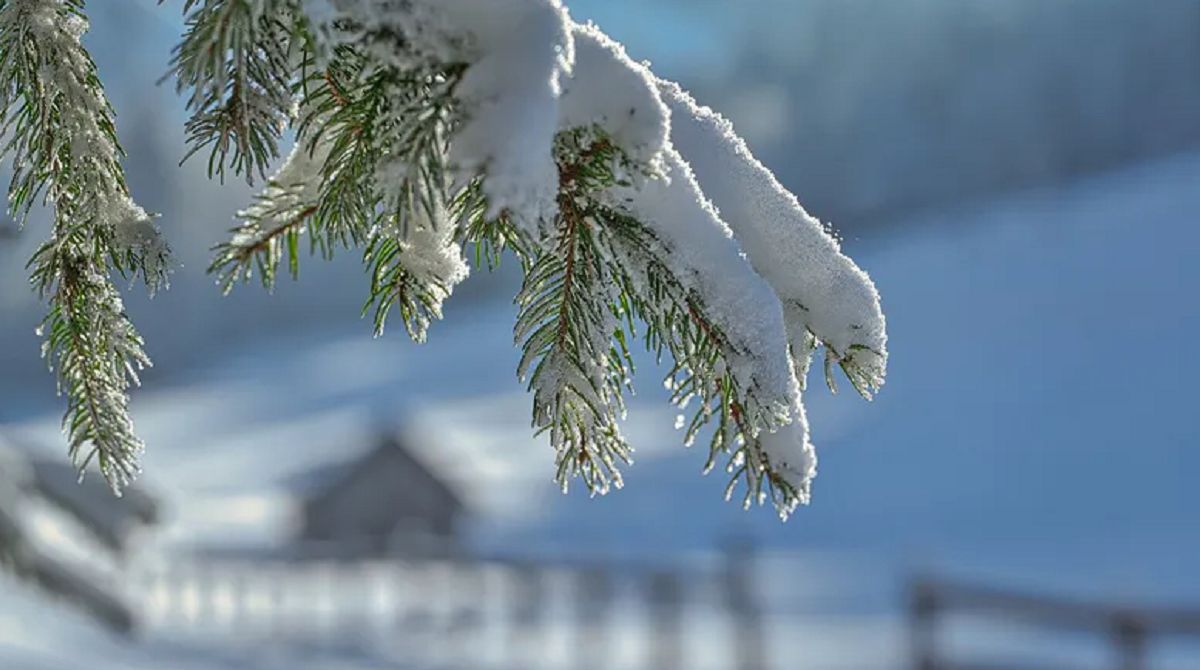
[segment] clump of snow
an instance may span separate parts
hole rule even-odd
[[[669,132],[669,112],[655,89],[653,76],[645,66],[630,59],[623,46],[590,24],[575,26],[573,32],[575,43],[575,64],[570,76],[563,81],[563,90],[559,108],[559,129],[564,130],[580,127],[598,126],[633,161],[642,165],[653,165],[667,144]]]
[[[539,221],[556,214],[557,173],[551,150],[557,126],[560,79],[571,68],[574,56],[569,19],[559,0],[415,0],[399,3],[388,0],[306,0],[304,10],[328,44],[354,40],[379,30],[401,36],[407,48],[398,50],[394,44],[365,39],[366,49],[383,64],[406,67],[414,57],[427,57],[438,62],[466,66],[454,91],[462,121],[453,138],[449,161],[460,184],[481,175],[491,217],[504,212],[514,221],[531,232]],[[348,31],[333,28],[341,18],[349,18],[358,30]]]
[[[461,180],[484,174],[484,187],[492,216],[505,212],[518,224],[528,229],[556,213],[557,173],[551,150],[557,126],[560,79],[570,69],[573,56],[569,19],[557,0],[436,0],[436,8],[458,30],[465,45],[461,53],[469,64],[456,91],[465,120],[453,138],[450,160]]]
[[[111,210],[106,213],[112,226],[115,246],[118,251],[130,253],[139,260],[146,276],[147,281],[154,289],[159,283],[166,284],[169,269],[170,249],[161,231],[147,212],[126,196],[121,196]]]
[[[851,356],[874,358],[867,365],[873,372],[871,387],[882,385],[886,354],[886,329],[878,292],[866,273],[841,251],[838,242],[755,157],[727,120],[707,107],[700,106],[686,91],[673,82],[660,81],[659,87],[672,112],[671,139],[692,168],[705,195],[710,198],[742,246],[757,271],[771,284],[783,302],[788,316],[789,340],[801,371],[806,370],[811,343],[807,341],[809,330],[841,360]]]
[[[701,191],[689,167],[677,151],[669,148],[664,154],[665,177],[647,180],[639,186],[615,186],[608,195],[611,206],[627,213],[647,227],[665,248],[662,256],[672,273],[690,294],[701,296],[706,315],[720,328],[729,342],[726,359],[730,366],[728,371],[746,392],[757,397],[768,414],[787,413],[800,393],[788,359],[783,315],[779,301],[772,289],[746,262],[730,232]]]
[[[811,487],[817,473],[817,459],[814,447],[809,438],[809,428],[804,408],[798,397],[793,409],[792,422],[777,429],[760,433],[757,439],[759,448],[766,458],[770,470],[794,489],[797,496],[777,510],[782,518],[786,519],[799,504],[808,504],[811,498]]]
[[[394,262],[409,274],[414,284],[429,288],[432,300],[424,303],[429,311],[429,315],[417,310],[413,317],[415,324],[410,329],[418,341],[422,341],[432,320],[442,318],[442,305],[451,295],[455,287],[469,276],[469,268],[461,246],[455,239],[455,227],[446,223],[444,213],[436,212],[432,220],[428,219],[421,208],[417,208],[417,225],[410,225],[400,238],[400,250]]]

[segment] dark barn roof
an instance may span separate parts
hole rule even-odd
[[[321,553],[340,555],[371,554],[429,550],[435,543],[446,547],[453,543],[457,522],[467,509],[458,493],[416,456],[399,436],[390,434],[381,438],[377,447],[355,462],[323,469],[305,477],[309,492],[302,495],[303,519],[298,541],[322,549]],[[424,542],[432,546],[416,547]]]

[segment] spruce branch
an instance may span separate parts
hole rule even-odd
[[[340,45],[322,69],[312,68],[306,60],[301,84],[296,148],[253,206],[241,213],[244,223],[233,229],[230,241],[218,246],[210,268],[225,291],[257,274],[268,289],[273,286],[285,258],[291,275],[298,274],[300,237],[308,235],[310,251],[330,258],[337,248],[367,247],[364,256],[373,281],[366,311],[374,307],[376,332],[381,333],[392,305],[400,304],[411,335],[420,340],[430,317],[435,319],[441,310],[429,310],[447,290],[445,286],[426,285],[417,290],[411,274],[395,264],[408,242],[409,229],[416,217],[435,227],[447,216],[448,188],[445,166],[449,132],[453,121],[452,90],[462,73],[461,67],[421,67],[408,70],[377,66],[354,46]]]
[[[248,282],[257,272],[264,286],[269,290],[275,286],[279,265],[287,256],[289,273],[295,278],[299,272],[299,249],[300,238],[309,220],[317,212],[317,205],[306,202],[301,196],[297,187],[290,187],[274,182],[253,206],[240,214],[245,221],[231,230],[231,240],[214,247],[215,254],[208,269],[209,273],[215,275],[223,293],[229,294],[237,283]]]
[[[334,3],[322,9],[301,0],[184,0],[187,30],[169,70],[187,96],[189,157],[207,150],[209,176],[264,177],[290,125],[297,139],[289,155],[216,252],[209,269],[224,291],[256,277],[270,290],[283,272],[298,275],[301,244],[327,258],[344,249],[360,250],[371,281],[362,314],[372,314],[376,336],[397,313],[410,337],[421,342],[456,285],[468,275],[463,248],[473,244],[477,263],[493,266],[510,250],[524,269],[514,336],[523,350],[517,373],[533,393],[533,425],[556,449],[556,478],[563,487],[576,476],[595,494],[622,484],[620,467],[633,452],[619,431],[634,369],[630,348],[637,339],[671,368],[665,381],[675,406],[692,409],[684,441],[708,440],[707,470],[727,457],[728,497],[743,484],[745,505],[772,500],[783,515],[806,499],[816,465],[794,373],[802,378],[818,345],[826,348],[825,373],[831,389],[838,365],[858,392],[869,398],[882,382],[887,340],[874,286],[812,223],[790,194],[772,185],[786,219],[802,218],[803,233],[782,234],[754,207],[738,209],[771,175],[740,171],[730,189],[716,159],[701,180],[672,141],[674,133],[652,74],[596,28],[575,25],[557,3],[529,3],[530,41],[489,34],[508,11],[480,0],[477,13],[458,15],[436,2]],[[141,276],[152,290],[167,281],[167,251],[150,216],[129,198],[111,109],[80,37],[86,28],[82,0],[0,0],[0,154],[14,158],[10,208],[23,222],[37,202],[54,208],[53,232],[29,263],[32,282],[50,304],[43,349],[69,402],[64,422],[72,457],[81,468],[93,460],[117,490],[134,478],[141,446],[128,414],[128,390],[148,360],[111,275]],[[795,250],[821,269],[834,264],[838,282],[794,281],[787,251]],[[715,141],[751,167],[758,166],[726,127]],[[846,295],[852,309],[828,309]]]
[[[175,76],[179,92],[190,91],[186,104],[192,115],[185,127],[189,149],[183,160],[209,148],[208,173],[224,181],[227,169],[244,176],[248,183],[265,176],[268,163],[279,155],[278,146],[290,114],[296,52],[305,47],[303,20],[294,0],[188,0],[184,6],[187,30],[172,57],[170,74]]]
[[[116,493],[129,484],[140,472],[138,460],[145,446],[136,434],[128,412],[128,387],[139,383],[138,372],[151,364],[140,337],[123,311],[120,296],[110,280],[93,269],[89,258],[63,258],[54,241],[45,244],[34,258],[34,281],[49,299],[52,309],[38,331],[46,337],[42,349],[43,355],[57,370],[60,390],[68,397],[68,407],[62,424],[68,436],[70,457],[82,472],[93,458]]]
[[[311,228],[313,248],[328,258],[336,247],[348,248],[360,245],[366,240],[380,210],[381,195],[373,182],[377,166],[386,148],[380,140],[383,125],[390,122],[389,80],[392,74],[383,70],[369,71],[370,62],[351,47],[337,49],[337,56],[326,70],[306,76],[298,130],[299,141],[311,152],[319,152],[323,159],[317,167],[320,186]]]
[[[549,434],[557,455],[557,479],[563,487],[575,475],[595,494],[621,483],[619,465],[630,461],[631,449],[620,434],[618,422],[624,411],[624,392],[630,388],[633,365],[629,349],[641,327],[644,346],[661,359],[666,354],[674,361],[666,382],[672,393],[671,402],[683,409],[697,402],[684,439],[689,445],[712,424],[706,471],[723,455],[728,457],[729,497],[740,482],[745,485],[744,505],[771,500],[783,514],[808,495],[790,482],[760,443],[762,436],[791,420],[786,412],[761,399],[757,388],[743,388],[730,370],[730,361],[740,353],[711,316],[702,296],[688,289],[667,260],[672,251],[641,222],[606,203],[603,191],[625,181],[627,175],[649,169],[631,162],[598,127],[561,132],[555,146],[559,165],[559,208],[553,244],[538,246],[517,301],[520,309],[515,333],[524,350],[518,373],[534,393],[534,425]]]
[[[343,159],[348,147],[365,134],[365,125],[340,125],[335,132],[325,126],[340,109],[377,103],[376,98],[354,104],[342,90],[361,74],[363,60],[348,49],[343,52],[348,57],[330,65],[329,69],[312,72],[305,60],[298,140],[287,160],[250,207],[238,213],[243,222],[232,229],[230,240],[214,248],[215,255],[207,271],[217,276],[219,284],[227,294],[238,282],[247,282],[257,273],[264,287],[272,290],[278,277],[279,264],[286,258],[289,272],[295,279],[299,272],[300,237],[308,232],[312,254],[319,250],[324,257],[330,257],[336,245],[351,246],[361,243],[373,218],[369,183],[365,180],[355,181],[349,172],[334,172],[344,177],[327,179],[331,157],[337,146]],[[344,63],[351,58],[358,68],[350,68]],[[373,115],[359,121],[366,125],[374,119]],[[345,84],[337,82],[342,75],[348,79]]]
[[[517,372],[533,392],[533,422],[539,433],[548,433],[556,455],[556,479],[565,491],[572,476],[580,476],[590,492],[604,494],[611,486],[623,486],[619,464],[631,462],[632,451],[620,433],[619,420],[625,410],[623,391],[629,383],[630,371],[624,335],[614,335],[622,328],[615,305],[618,300],[596,222],[590,210],[589,191],[606,187],[605,166],[616,153],[611,143],[602,138],[583,148],[575,134],[563,134],[557,147],[559,170],[559,212],[553,244],[543,246],[530,263],[517,302],[520,308],[514,335],[524,351]]]
[[[633,365],[626,345],[635,339],[640,324],[644,345],[660,359],[669,354],[674,362],[665,382],[672,393],[671,402],[684,410],[695,400],[696,408],[687,426],[684,443],[691,444],[713,419],[706,472],[722,454],[729,455],[727,495],[731,495],[739,481],[746,483],[745,505],[770,498],[780,510],[790,510],[805,495],[783,477],[759,443],[760,435],[787,423],[791,417],[771,402],[761,400],[758,388],[743,388],[731,372],[731,361],[741,353],[711,316],[702,296],[688,289],[667,260],[672,252],[644,223],[609,204],[602,196],[605,190],[627,182],[629,176],[640,172],[651,178],[649,166],[639,166],[614,147],[600,128],[584,128],[559,134],[559,154],[576,155],[576,162],[560,173],[560,188],[579,180],[588,185],[578,193],[567,192],[559,201],[562,219],[581,212],[595,241],[593,253],[603,264],[585,290],[608,301],[606,313],[616,317],[608,322],[612,343],[607,360],[617,398],[622,384],[627,385]]]
[[[128,387],[138,381],[137,372],[150,364],[139,335],[127,317],[110,273],[141,275],[151,290],[166,282],[167,251],[148,215],[130,199],[121,163],[122,152],[116,136],[114,115],[99,80],[94,62],[79,41],[87,26],[83,0],[0,0],[0,114],[7,139],[1,152],[14,161],[9,193],[9,209],[24,221],[36,202],[54,208],[52,237],[39,248],[28,264],[32,283],[51,306],[40,331],[45,336],[43,355],[57,373],[60,391],[68,398],[63,424],[69,438],[71,458],[82,471],[94,459],[112,487],[118,492],[136,476],[142,444],[135,434],[128,410]]]
[[[370,294],[363,308],[364,316],[373,310],[374,333],[377,337],[383,335],[389,315],[397,310],[411,339],[417,342],[424,342],[429,325],[442,317],[442,304],[450,295],[455,285],[467,277],[468,270],[460,245],[454,238],[454,227],[435,218],[413,222],[407,233],[401,234],[393,223],[385,224],[385,229],[373,234],[364,254],[364,262],[369,266],[371,277]]]
[[[613,273],[621,285],[623,304],[644,326],[643,342],[660,359],[667,353],[674,362],[664,381],[671,393],[670,402],[685,411],[694,401],[697,407],[685,425],[685,444],[691,445],[715,419],[708,442],[708,458],[704,468],[707,473],[723,455],[728,457],[726,469],[730,476],[725,495],[730,498],[740,482],[745,485],[744,506],[770,499],[779,510],[791,510],[805,494],[783,477],[759,443],[762,435],[790,419],[759,399],[755,389],[742,388],[730,371],[728,361],[738,352],[708,313],[702,298],[690,293],[664,260],[671,251],[637,220],[613,208],[601,207],[596,210],[613,242]]]
[[[474,245],[474,264],[494,269],[498,267],[506,250],[512,251],[527,273],[535,254],[532,250],[535,245],[511,220],[504,211],[496,217],[488,218],[488,202],[482,188],[482,180],[477,178],[472,180],[455,195],[451,203],[451,218],[459,229],[459,243]]]

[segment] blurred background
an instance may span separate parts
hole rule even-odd
[[[573,16],[590,19],[733,121],[755,152],[815,214],[838,229],[845,248],[880,286],[889,323],[891,363],[887,386],[873,404],[811,384],[806,400],[821,463],[813,503],[782,525],[771,511],[724,503],[722,475],[700,476],[705,454],[683,448],[652,360],[643,360],[626,430],[638,453],[624,489],[599,499],[556,490],[548,444],[530,436],[528,396],[513,375],[519,357],[511,337],[518,269],[476,270],[421,346],[396,330],[377,340],[358,313],[368,282],[355,254],[303,263],[300,279],[269,294],[249,285],[223,298],[203,269],[253,191],[236,180],[223,186],[206,180],[202,160],[175,167],[184,152],[182,103],[161,77],[181,28],[178,2],[105,0],[89,3],[91,48],[116,108],[133,193],[160,221],[180,261],[169,290],[150,301],[134,286],[126,300],[156,362],[132,404],[147,449],[144,478],[119,502],[92,478],[76,486],[58,424],[62,408],[33,334],[43,309],[27,285],[24,263],[45,232],[44,216],[21,231],[0,221],[0,545],[9,544],[11,570],[0,572],[0,667],[17,669],[576,668],[791,670],[1200,668],[1200,454],[1196,414],[1200,321],[1200,1],[1176,0],[571,0]]]

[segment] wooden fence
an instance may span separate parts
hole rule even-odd
[[[1150,645],[1175,638],[1189,638],[1200,643],[1200,609],[1138,607],[1123,605],[1080,602],[920,577],[911,583],[910,614],[914,670],[1024,670],[1028,666],[1008,663],[984,665],[970,663],[964,659],[952,659],[945,651],[944,626],[952,616],[964,615],[985,619],[1001,625],[1017,625],[1027,629],[1045,631],[1058,635],[1082,633],[1106,642],[1112,652],[1112,662],[1117,670],[1150,670]],[[1041,667],[1061,669],[1060,665],[1046,665]]]
[[[143,636],[205,645],[240,646],[253,649],[306,647],[318,652],[375,654],[386,668],[388,659],[403,659],[407,667],[496,669],[669,670],[708,668],[727,670],[766,670],[770,667],[751,554],[732,551],[717,565],[664,565],[598,564],[497,559],[479,560],[277,561],[204,558],[177,558],[137,570],[128,588]]]

